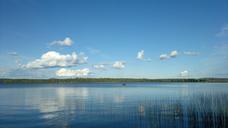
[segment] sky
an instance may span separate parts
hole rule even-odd
[[[214,77],[228,77],[228,0],[125,0],[19,0],[0,0],[0,78],[61,78],[90,77],[132,78],[191,78]]]

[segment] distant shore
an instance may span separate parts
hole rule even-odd
[[[52,78],[54,79],[0,79],[0,83],[7,84],[13,84],[22,83],[26,84],[26,83],[30,84],[34,84],[57,83],[124,83],[141,82],[192,82],[209,83],[228,83],[228,78],[201,78],[195,79],[197,78],[181,79],[145,79],[127,78],[80,78],[62,79],[56,79]]]

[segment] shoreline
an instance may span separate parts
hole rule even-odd
[[[145,79],[127,78],[72,78],[70,79],[0,79],[0,83],[5,84],[50,84],[63,84],[67,83],[71,84],[82,83],[228,83],[228,78],[198,78],[180,79],[182,78],[176,79]]]

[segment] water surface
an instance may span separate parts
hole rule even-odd
[[[228,127],[228,84],[204,83],[132,83],[125,86],[118,84],[46,84],[34,85],[24,84],[0,85],[0,128],[36,128],[47,127],[66,128],[70,127],[85,128],[134,128],[181,127],[208,127]]]

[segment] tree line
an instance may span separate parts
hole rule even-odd
[[[181,79],[147,79],[141,78],[143,79],[125,78],[77,78],[59,79],[52,78],[50,79],[0,79],[0,83],[6,83],[4,84],[11,83],[47,83],[121,83],[138,82],[211,82],[228,83],[228,78],[201,78],[195,79],[197,78]]]

